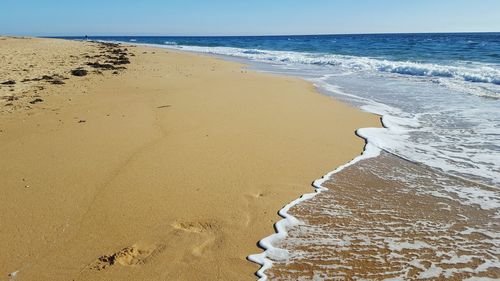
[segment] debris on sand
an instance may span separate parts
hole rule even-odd
[[[8,96],[0,97],[3,99],[9,102],[11,101],[15,101],[19,99],[18,97],[11,95],[13,96]]]
[[[50,83],[56,85],[60,85],[65,84],[65,82],[59,79],[54,79],[50,81]]]
[[[83,69],[75,69],[71,71],[71,74],[74,76],[83,77],[81,76],[86,76],[88,74],[87,70]]]
[[[49,75],[43,75],[42,77],[38,78],[29,79],[25,79],[20,82],[24,82],[39,81],[44,81],[48,82],[52,84],[60,85],[61,84],[66,84],[61,80],[65,80],[69,78],[67,78],[57,74],[55,74],[51,76]]]
[[[29,102],[30,104],[34,104],[39,103],[44,101],[44,100],[40,98],[38,98],[34,99],[34,100]]]
[[[92,62],[94,63],[89,62],[87,65],[97,69],[111,70],[116,69],[120,69],[111,64],[106,63],[102,64],[98,62]],[[119,68],[122,69],[124,68]]]
[[[17,83],[13,80],[9,80],[1,83],[0,84],[5,85],[14,85]]]

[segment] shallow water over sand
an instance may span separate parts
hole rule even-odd
[[[480,189],[493,196],[500,196],[495,189],[450,177],[383,152],[379,157],[363,160],[339,172],[323,185],[330,190],[321,193],[312,199],[295,206],[289,212],[300,220],[301,224],[290,229],[288,237],[274,246],[288,250],[288,259],[273,260],[273,267],[265,272],[271,280],[425,280],[462,280],[472,277],[500,278],[500,220],[496,209],[482,209],[477,205],[471,205],[452,191],[444,191],[442,186],[453,186],[461,190],[469,188]]]

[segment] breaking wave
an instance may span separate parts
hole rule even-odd
[[[424,77],[436,79],[445,79],[445,82],[439,80],[436,82],[446,85],[450,85],[449,81],[456,82],[452,85],[456,87],[458,82],[465,90],[472,94],[494,98],[500,98],[500,65],[477,63],[446,65],[441,64],[423,63],[408,61],[394,61],[383,59],[364,57],[329,54],[320,54],[285,51],[273,51],[253,49],[247,49],[228,47],[177,46],[174,48],[191,51],[219,55],[231,56],[272,63],[281,64],[303,64],[340,67],[340,68],[351,71],[367,71],[417,77]],[[478,84],[479,89],[472,90],[465,85],[473,83]]]

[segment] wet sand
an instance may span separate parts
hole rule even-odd
[[[275,245],[290,252],[288,260],[274,260],[274,267],[266,272],[271,280],[480,280],[498,280],[500,276],[500,245],[499,241],[500,223],[496,210],[465,202],[447,187],[452,187],[462,191],[473,188],[495,193],[495,189],[445,175],[386,153],[379,157],[363,160],[339,172],[323,185],[330,189],[291,209],[291,213],[303,222],[289,231],[289,237]]]
[[[10,278],[17,280],[254,280],[258,266],[246,260],[247,255],[259,252],[257,241],[273,232],[273,223],[279,219],[277,212],[283,205],[312,190],[311,182],[362,152],[363,141],[354,135],[355,128],[379,126],[378,117],[364,113],[317,93],[311,84],[297,79],[264,75],[245,70],[242,65],[197,55],[143,47],[107,47],[100,44],[47,39],[16,39],[0,37],[0,82],[16,81],[0,85],[0,176],[2,180],[0,202],[0,279],[8,279],[8,273],[17,272]],[[114,64],[121,54],[125,53],[131,64]],[[72,76],[71,71],[81,67],[89,73],[85,76]],[[127,69],[95,68],[101,64],[109,64]]]

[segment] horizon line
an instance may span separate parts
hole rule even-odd
[[[473,33],[488,34],[500,33],[500,31],[440,31],[438,32],[378,32],[344,33],[313,33],[309,34],[305,33],[301,34],[263,34],[241,35],[199,35],[201,34],[193,35],[151,35],[145,34],[137,35],[139,34],[119,35],[115,34],[109,35],[93,35],[89,34],[75,35],[30,35],[0,34],[0,36],[13,36],[36,37],[44,38],[61,37],[86,37],[84,36],[93,37],[275,37],[298,36],[330,36],[353,35],[393,35],[416,34],[469,34]]]

